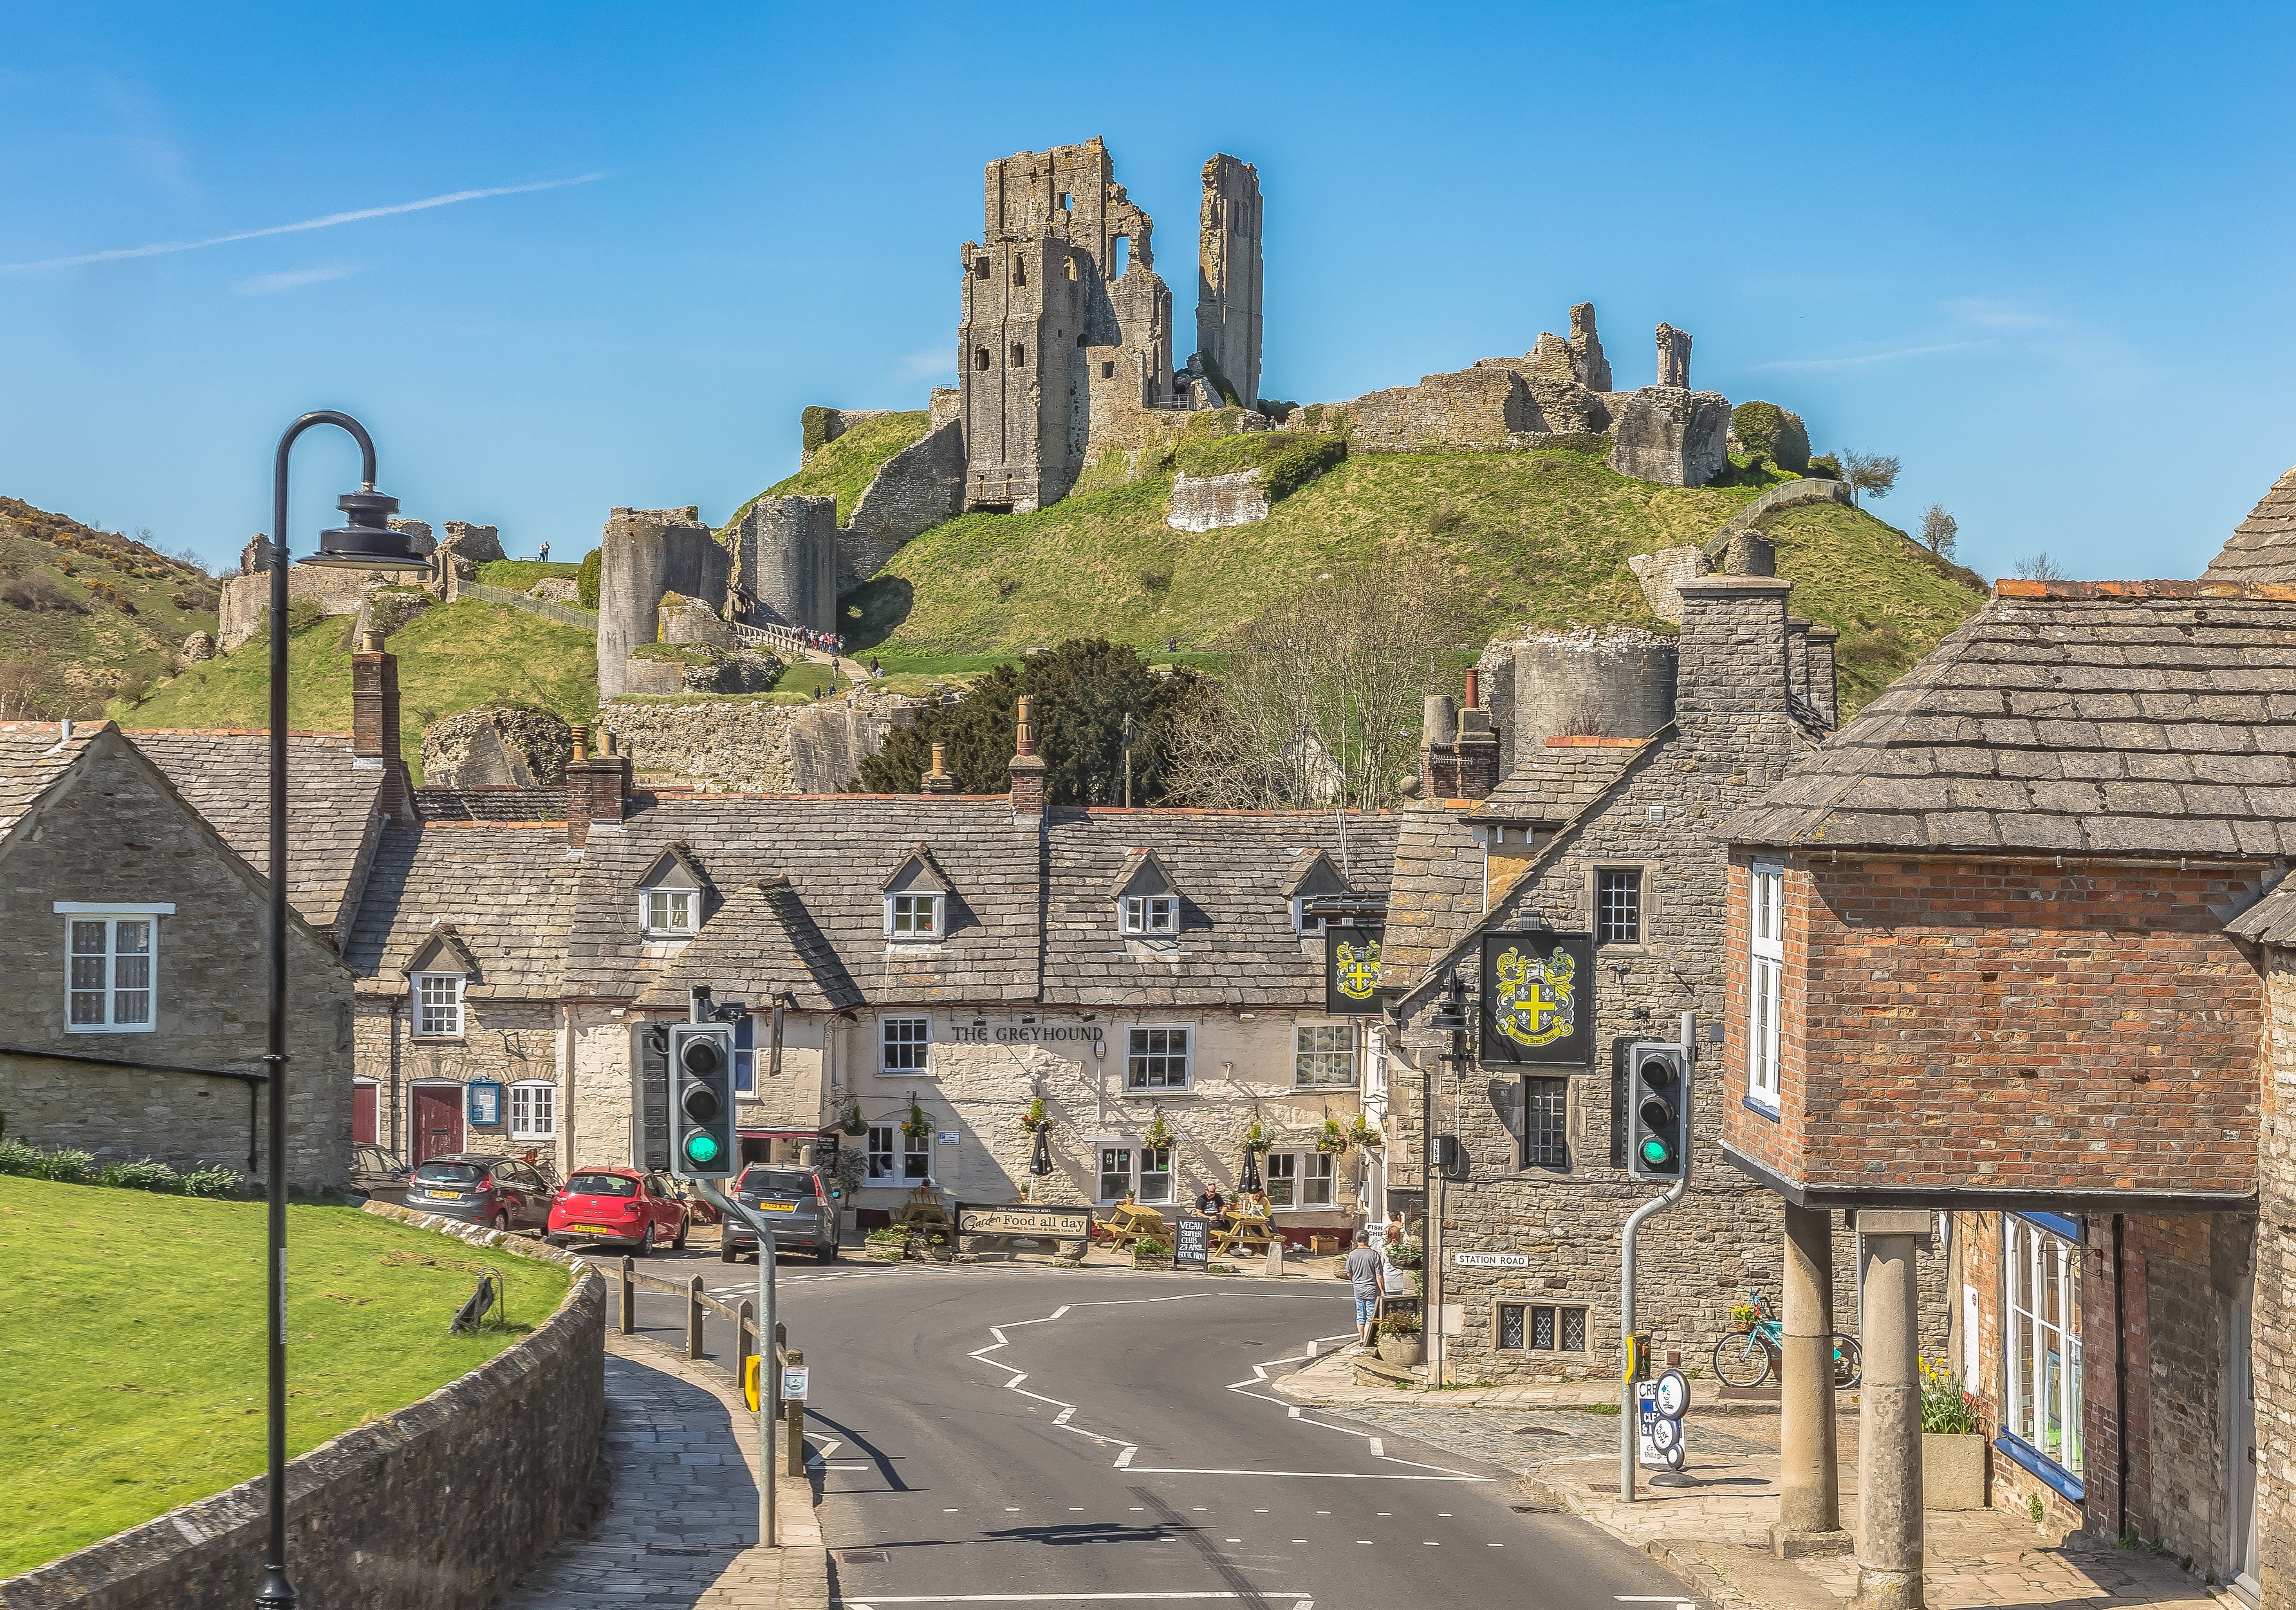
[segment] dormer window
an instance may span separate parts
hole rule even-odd
[[[471,984],[480,982],[477,960],[452,924],[441,924],[432,929],[409,958],[406,965],[414,1037],[422,1039],[461,1039],[466,1036],[467,991]]]
[[[1283,891],[1289,898],[1292,925],[1296,933],[1304,936],[1320,935],[1326,929],[1326,918],[1311,909],[1318,905],[1326,906],[1333,899],[1353,897],[1354,891],[1339,867],[1320,848],[1292,851],[1301,858],[1284,882]]]
[[[887,934],[897,940],[935,940],[941,935],[943,896],[936,893],[904,893],[887,897]]]
[[[658,890],[648,891],[645,899],[644,926],[650,934],[690,936],[697,930],[696,891],[688,890]]]
[[[1126,933],[1147,936],[1169,936],[1177,933],[1178,926],[1178,899],[1171,895],[1127,896],[1123,902],[1122,929]]]
[[[639,917],[644,937],[651,940],[685,940],[696,936],[705,917],[706,875],[683,842],[671,845],[655,861],[639,883]]]
[[[1326,924],[1325,917],[1310,910],[1311,899],[1306,897],[1296,897],[1292,902],[1294,931],[1302,935],[1322,934]]]
[[[925,845],[918,842],[882,883],[886,937],[897,942],[925,943],[941,941],[947,931],[951,883]]]

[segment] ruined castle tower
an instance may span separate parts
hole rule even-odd
[[[1692,341],[1691,334],[1661,322],[1656,328],[1657,376],[1655,385],[1688,389]]]
[[[1202,168],[1196,341],[1198,359],[1216,382],[1224,381],[1236,401],[1247,408],[1257,403],[1262,350],[1262,202],[1256,168],[1225,154],[1215,154]]]
[[[983,240],[963,247],[959,405],[967,462],[965,508],[1030,511],[1064,496],[1084,464],[1095,388],[1117,388],[1142,407],[1165,406],[1172,390],[1172,321],[1170,292],[1152,269],[1152,220],[1115,182],[1103,140],[1082,144],[1021,153],[987,165]]]
[[[1613,388],[1611,373],[1596,332],[1595,306],[1590,302],[1574,305],[1570,311],[1571,333],[1568,343],[1576,382],[1595,392],[1610,392]]]

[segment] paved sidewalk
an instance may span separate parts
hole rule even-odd
[[[1461,1409],[1576,1407],[1618,1402],[1619,1384],[1607,1381],[1513,1384],[1504,1385],[1448,1387],[1431,1392],[1423,1384],[1406,1386],[1382,1381],[1374,1385],[1357,1381],[1354,1366],[1357,1355],[1343,1349],[1275,1382],[1276,1393],[1305,1406],[1332,1408],[1426,1400]]]
[[[609,1335],[605,1364],[606,1425],[603,1454],[612,1472],[607,1512],[590,1537],[562,1540],[504,1600],[504,1610],[589,1610],[641,1606],[690,1610],[825,1610],[828,1601],[826,1562],[806,1478],[782,1476],[775,1492],[782,1547],[758,1548],[755,1419],[713,1367],[694,1364],[655,1343]]]
[[[1660,1560],[1719,1610],[1842,1610],[1855,1589],[1856,1564],[1851,1554],[1787,1562],[1770,1554],[1767,1534],[1779,1510],[1778,1421],[1775,1412],[1693,1412],[1687,1425],[1690,1469],[1701,1485],[1688,1489],[1640,1488],[1636,1504],[1618,1497],[1618,1417],[1572,1406],[1577,1384],[1438,1392],[1353,1387],[1350,1380],[1337,1414],[1518,1473],[1528,1501],[1570,1512]],[[2236,1602],[2149,1551],[2063,1546],[2018,1515],[1990,1510],[1927,1514],[1924,1586],[1929,1610],[2088,1610],[2106,1604],[2172,1610],[2236,1610]],[[1842,1522],[1853,1533],[1857,1523],[1857,1421],[1848,1414],[1839,1423]],[[1342,1359],[1336,1373],[1328,1360],[1286,1378],[1276,1391],[1305,1404],[1341,1396],[1331,1376],[1352,1374]],[[1544,1403],[1526,1402],[1522,1394],[1545,1394]],[[1609,1383],[1593,1384],[1607,1401]]]

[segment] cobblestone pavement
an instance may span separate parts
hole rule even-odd
[[[785,1548],[757,1548],[758,1506],[754,1463],[729,1393],[699,1368],[648,1343],[611,1337],[604,1367],[607,1416],[603,1454],[613,1471],[610,1504],[593,1535],[560,1543],[504,1600],[504,1610],[587,1610],[639,1606],[689,1610],[777,1610],[826,1603],[825,1586],[808,1591],[808,1572],[786,1557],[807,1554],[817,1567],[820,1546],[806,1483],[786,1479],[779,1491]],[[787,1565],[793,1592],[781,1592]]]

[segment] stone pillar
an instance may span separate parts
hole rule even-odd
[[[1831,626],[1814,625],[1808,633],[1810,701],[1828,727],[1839,725],[1835,662],[1835,647],[1840,633]]]
[[[1926,1209],[1864,1210],[1858,1215],[1864,1318],[1860,1427],[1860,1524],[1857,1543],[1857,1584],[1849,1610],[1923,1610],[1923,1506],[1917,1331],[1916,1253],[1930,1235],[1933,1217]]]
[[[1852,1541],[1840,1525],[1835,1392],[1832,1356],[1833,1313],[1831,1214],[1787,1203],[1784,1207],[1784,1245],[1781,1417],[1782,1488],[1781,1517],[1769,1534],[1773,1551],[1781,1558],[1848,1553]]]

